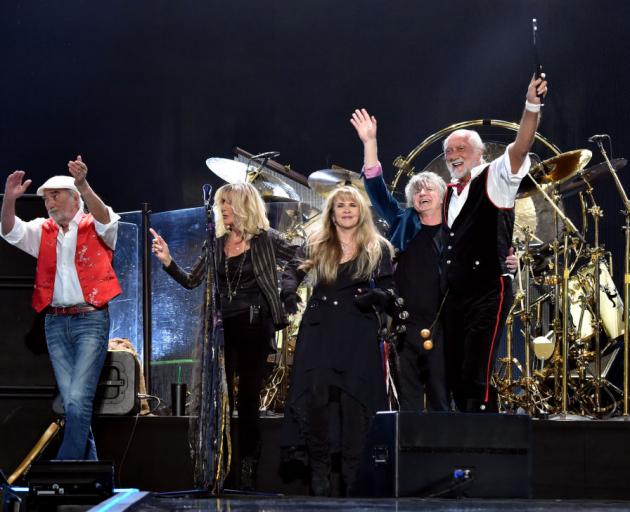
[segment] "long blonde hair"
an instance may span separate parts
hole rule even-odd
[[[359,205],[359,220],[354,236],[357,246],[356,263],[353,278],[369,279],[371,275],[378,265],[384,249],[389,252],[386,257],[393,256],[393,249],[390,243],[379,234],[373,222],[372,215],[366,201],[356,188],[349,186],[342,186],[331,192],[326,201],[319,224],[307,240],[307,259],[301,264],[300,268],[306,271],[312,271],[314,283],[321,282],[333,282],[336,278],[342,254],[341,244],[333,218],[335,201],[341,197],[352,200]]]
[[[267,217],[264,203],[256,188],[248,182],[222,185],[215,193],[213,209],[214,209],[216,229],[216,237],[219,238],[226,234],[229,230],[224,224],[221,212],[221,204],[224,199],[232,206],[234,217],[234,228],[242,233],[245,239],[249,240],[255,235],[263,231],[267,231],[270,226]]]

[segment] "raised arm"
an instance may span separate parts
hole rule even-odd
[[[364,168],[369,168],[373,167],[379,163],[378,159],[377,136],[377,122],[375,117],[370,115],[366,109],[358,109],[354,111],[350,120],[364,146]]]
[[[545,75],[543,73],[540,78],[532,78],[527,89],[526,100],[526,105],[524,109],[515,141],[509,148],[510,165],[512,174],[516,174],[527,156],[533,144],[536,132],[541,115],[541,98],[547,93],[547,83]]]
[[[366,191],[373,206],[379,215],[382,217],[391,225],[397,216],[403,212],[398,203],[387,188],[382,175],[382,168],[378,160],[377,139],[377,122],[375,117],[370,115],[366,109],[358,109],[354,111],[350,120],[364,146],[364,167],[362,175],[364,180]]]
[[[21,170],[16,170],[7,177],[1,211],[0,215],[2,234],[6,235],[12,231],[15,224],[15,208],[16,200],[23,195],[33,181],[29,179],[23,182],[25,172]]]
[[[76,160],[68,162],[68,171],[75,179],[75,185],[79,191],[89,211],[97,222],[101,224],[109,224],[110,220],[109,210],[105,204],[97,194],[92,189],[86,179],[88,169],[86,164],[82,160],[81,155],[77,155]]]

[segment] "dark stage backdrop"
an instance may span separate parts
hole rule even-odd
[[[0,82],[0,170],[25,169],[38,185],[50,174],[64,172],[67,160],[80,152],[90,167],[90,182],[119,211],[137,210],[142,201],[151,202],[155,211],[200,205],[202,183],[220,184],[203,165],[208,156],[229,157],[236,144],[252,152],[279,150],[281,161],[306,174],[334,163],[358,170],[362,160],[362,149],[348,121],[352,109],[365,106],[379,119],[380,156],[389,178],[393,158],[407,153],[425,137],[454,122],[482,118],[518,121],[532,69],[531,17],[538,18],[540,54],[552,85],[540,131],[563,150],[588,147],[588,135],[608,132],[614,140],[614,156],[630,156],[629,121],[630,46],[626,38],[630,4],[616,0],[255,0],[134,0],[90,1],[3,0],[0,4],[0,62],[4,65]],[[610,178],[597,188],[597,198],[605,205],[602,240],[621,254],[620,203]],[[627,169],[621,175],[630,186]]]

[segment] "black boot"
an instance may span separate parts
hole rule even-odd
[[[258,460],[253,456],[246,456],[241,460],[240,467],[240,489],[246,491],[254,491],[256,488],[257,472]]]
[[[315,461],[311,460],[311,491],[314,496],[327,497],[331,496],[330,467],[330,463],[327,464],[323,461]]]

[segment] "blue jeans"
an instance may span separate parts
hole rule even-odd
[[[45,320],[45,328],[48,350],[65,411],[65,423],[63,441],[57,455],[57,459],[74,460],[97,460],[96,448],[91,429],[91,421],[94,396],[108,348],[109,324],[109,313],[107,309],[72,315],[61,315],[47,314]]]

